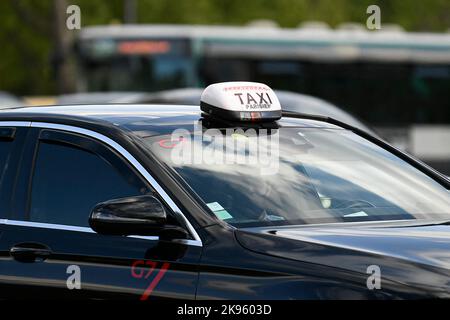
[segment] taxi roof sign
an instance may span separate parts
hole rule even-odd
[[[272,89],[265,84],[253,82],[223,82],[210,85],[202,93],[200,104],[201,110],[208,116],[230,120],[237,121],[259,122],[274,121],[280,119],[282,114],[280,102]]]

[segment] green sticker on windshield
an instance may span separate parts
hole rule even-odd
[[[208,203],[207,205],[213,212],[223,210],[225,209],[217,202],[211,202],[213,203]]]
[[[226,210],[220,210],[222,211],[217,211],[213,213],[220,219],[223,220],[225,220],[233,218]]]
[[[218,202],[211,202],[213,203],[208,203],[207,205],[219,219],[224,220],[230,219],[233,218],[230,213],[223,208]]]
[[[344,215],[344,217],[367,217],[368,215],[368,214],[362,211],[358,211],[360,212],[351,213],[351,214]]]

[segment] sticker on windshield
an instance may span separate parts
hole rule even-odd
[[[185,142],[185,138],[184,137],[180,137],[177,139],[165,139],[158,141],[159,146],[166,149],[172,149],[184,142]]]
[[[231,137],[236,140],[248,140],[248,137],[245,135],[238,133],[235,133],[231,134]]]
[[[367,217],[368,215],[368,214],[362,211],[359,211],[359,212],[348,214],[343,216],[346,217]]]
[[[224,208],[217,202],[211,202],[213,203],[208,203],[207,205],[213,212],[218,211],[224,210]]]
[[[213,203],[208,203],[207,205],[219,219],[224,220],[230,219],[233,218],[230,213],[223,208],[218,202],[211,202]]]

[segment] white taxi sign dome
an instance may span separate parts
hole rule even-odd
[[[254,82],[223,82],[210,85],[202,93],[200,104],[201,110],[208,116],[227,119],[227,120],[259,122],[260,121],[274,121],[281,118],[281,106],[279,101],[273,90],[265,84]]]

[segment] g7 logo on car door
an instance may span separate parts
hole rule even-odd
[[[133,262],[131,269],[131,274],[133,278],[140,279],[148,279],[153,273],[157,266],[157,262],[151,261],[137,260]],[[160,266],[158,273],[154,276],[146,289],[141,296],[140,300],[143,301],[147,300],[157,285],[164,276],[164,275],[169,268],[171,264],[166,262]]]

